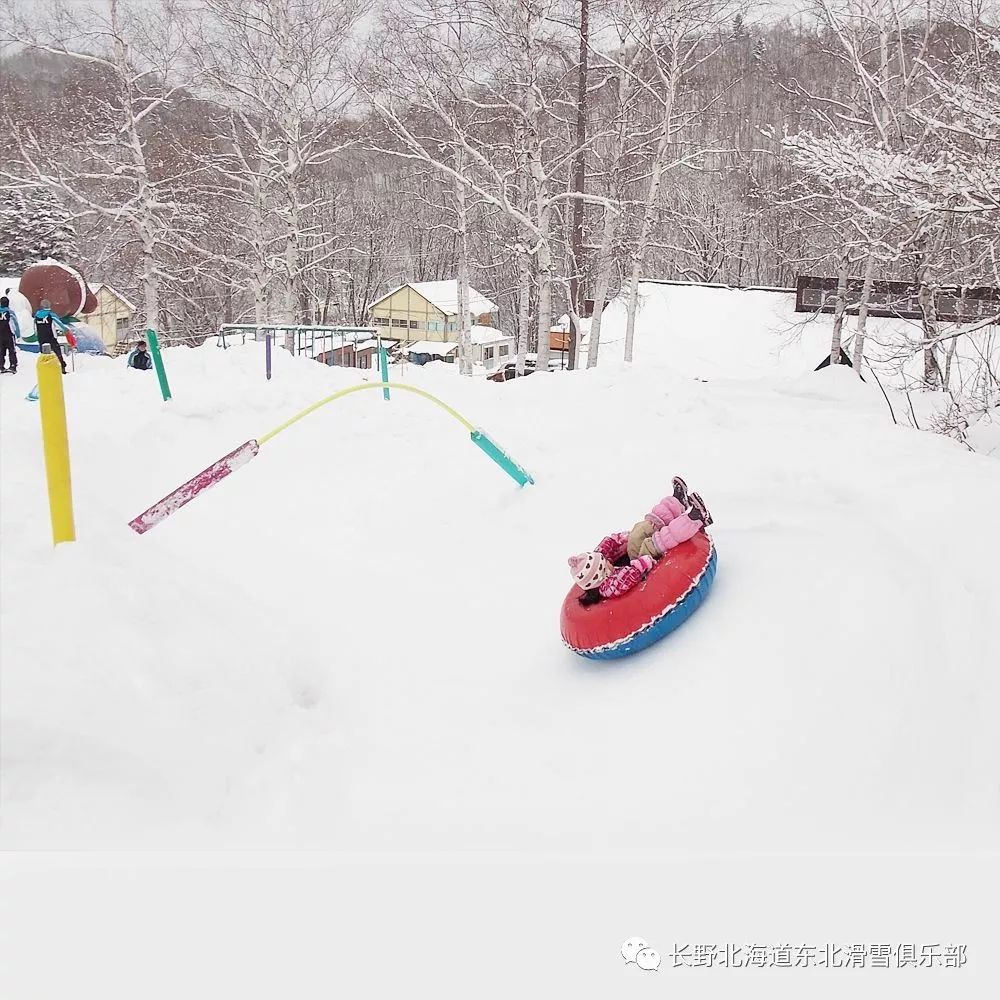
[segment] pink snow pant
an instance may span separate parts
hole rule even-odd
[[[660,501],[644,519],[658,527],[651,537],[654,545],[661,555],[680,544],[694,537],[703,526],[702,522],[689,516],[679,501],[671,495]]]

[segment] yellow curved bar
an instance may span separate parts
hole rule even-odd
[[[470,432],[475,432],[475,426],[454,409],[435,396],[425,390],[401,383],[379,381],[359,384],[339,391],[316,402],[258,439],[257,443],[261,446],[274,437],[321,407],[335,400],[356,392],[371,389],[393,388],[419,395],[438,405],[456,419]]]

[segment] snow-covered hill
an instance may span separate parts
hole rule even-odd
[[[518,491],[444,414],[417,397],[359,394],[325,408],[265,446],[249,466],[142,538],[126,521],[212,460],[361,374],[277,354],[275,380],[264,381],[261,347],[167,351],[175,400],[162,405],[152,375],[86,357],[67,381],[78,543],[50,548],[37,405],[25,401],[31,366],[2,382],[3,846],[277,845],[406,850],[549,849],[949,849],[992,844],[1000,814],[995,782],[1000,687],[994,667],[998,582],[987,552],[1000,550],[1000,465],[938,437],[892,426],[880,394],[844,369],[757,381],[719,380],[688,356],[681,374],[660,362],[530,378],[503,385],[459,379],[449,367],[406,371],[492,433],[535,474],[537,485]],[[721,570],[711,601],[682,631],[645,654],[613,666],[593,666],[561,647],[557,611],[569,582],[565,557],[642,516],[678,472],[704,494],[714,512]]]
[[[743,362],[686,345],[636,363],[493,384],[438,366],[393,373],[435,392],[498,438],[538,481],[519,491],[443,412],[410,394],[359,393],[322,409],[264,446],[255,461],[141,538],[126,521],[200,468],[327,394],[365,376],[276,353],[274,380],[265,382],[261,347],[167,351],[174,401],[161,404],[154,377],[105,358],[82,358],[66,381],[78,542],[51,549],[31,363],[0,381],[0,847],[101,849],[115,853],[0,858],[0,993],[23,1000],[324,997],[404,997],[425,981],[442,997],[673,995],[766,998],[883,998],[887,977],[910,998],[992,996],[989,850],[996,847],[1000,688],[996,670],[1000,465],[943,438],[892,425],[880,394],[842,368],[813,374],[759,338],[758,379],[732,378]],[[569,583],[565,557],[630,524],[667,490],[675,471],[704,493],[714,513],[721,572],[710,600],[685,627],[641,656],[599,667],[560,645],[557,611]],[[720,970],[677,966],[677,942],[804,942],[818,951],[854,940],[967,945],[962,969]],[[664,955],[659,973],[623,965],[618,944],[640,932]],[[292,854],[125,854],[141,848],[289,847]]]

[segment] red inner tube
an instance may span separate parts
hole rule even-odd
[[[705,570],[712,553],[712,541],[703,531],[669,551],[655,565],[643,582],[623,596],[599,601],[585,606],[579,602],[584,591],[574,585],[564,599],[561,616],[562,637],[570,647],[580,650],[591,650],[625,641],[655,620],[684,597]]]

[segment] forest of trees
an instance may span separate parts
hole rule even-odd
[[[402,281],[459,278],[496,300],[520,350],[547,352],[550,321],[567,311],[576,325],[585,303],[623,294],[630,305],[626,354],[630,355],[639,277],[788,287],[801,272],[841,279],[831,355],[839,357],[848,280],[906,279],[918,291],[923,317],[917,344],[926,386],[946,388],[948,351],[987,327],[984,321],[955,329],[937,321],[934,294],[943,286],[1000,285],[1000,38],[987,5],[968,0],[797,0],[772,6],[713,0],[168,0],[153,4],[111,0],[91,4],[4,0],[2,82],[4,204],[42,204],[51,231],[53,198],[63,209],[60,232],[75,233],[74,258],[142,303],[143,321],[172,341],[203,339],[222,322],[363,323],[371,301]],[[975,405],[996,405],[996,375],[986,363]],[[852,350],[864,351],[866,299],[863,295]],[[580,364],[598,363],[599,331]]]

